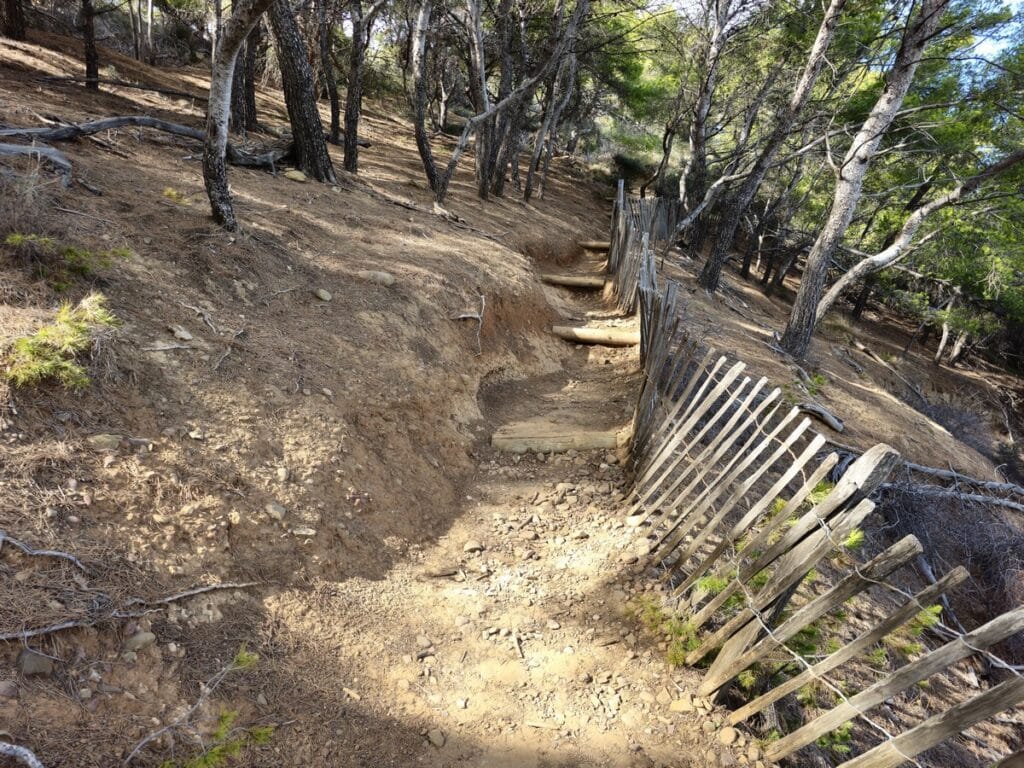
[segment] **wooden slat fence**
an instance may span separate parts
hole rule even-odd
[[[768,760],[780,760],[859,716],[886,737],[879,746],[844,763],[843,768],[887,768],[901,763],[983,719],[1024,700],[1024,679],[987,649],[1024,629],[1024,607],[1004,614],[965,636],[943,627],[951,641],[850,696],[826,676],[907,625],[969,576],[961,566],[912,595],[885,580],[922,554],[916,537],[906,536],[864,563],[854,549],[862,523],[875,507],[870,498],[900,458],[888,445],[873,446],[835,478],[838,457],[778,388],[747,374],[745,363],[702,347],[680,322],[680,289],[673,281],[659,279],[650,242],[655,205],[625,198],[620,184],[609,262],[629,275],[617,288],[621,308],[633,289],[640,321],[643,380],[635,409],[630,461],[635,483],[627,500],[628,522],[637,529],[647,561],[664,580],[689,636],[686,664],[708,663],[698,694],[718,695],[743,673],[764,675],[767,668],[789,669],[789,677],[773,673],[772,688],[758,691],[728,717],[737,725],[813,681],[834,692],[840,704],[765,748]],[[974,653],[984,653],[1007,671],[1010,679],[895,737],[869,717],[871,708]],[[896,598],[899,604],[876,623],[824,657],[805,658],[792,640],[837,615],[846,602],[872,589]]]
[[[626,196],[624,184],[620,179],[613,209],[609,253],[607,268],[612,286],[612,295],[620,311],[630,315],[636,310],[641,277],[641,262],[649,244],[664,242],[673,232],[682,206],[678,200],[656,197],[642,199]]]

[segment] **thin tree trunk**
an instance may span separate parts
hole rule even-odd
[[[719,222],[717,238],[702,271],[698,283],[711,293],[717,289],[723,267],[728,260],[739,225],[754,199],[778,151],[792,131],[797,119],[811,96],[815,84],[825,61],[827,51],[847,0],[831,0],[824,16],[804,69],[796,85],[787,107],[779,114],[768,138],[752,169],[726,207]]]
[[[81,11],[85,65],[85,88],[92,90],[98,90],[99,82],[99,60],[95,37],[95,8],[92,0],[82,0]]]
[[[214,54],[206,120],[205,141],[203,160],[204,181],[215,221],[230,231],[236,231],[238,226],[227,180],[225,157],[227,146],[232,84],[234,73],[234,64],[239,50],[250,31],[264,11],[271,5],[272,0],[235,0],[233,13],[224,27],[221,43]]]
[[[815,326],[832,255],[840,244],[859,202],[865,177],[882,138],[895,117],[911,84],[925,47],[934,34],[949,0],[922,0],[921,5],[911,15],[894,62],[886,77],[883,91],[852,143],[840,169],[832,205],[828,218],[809,255],[795,303],[780,343],[782,348],[800,360],[807,352]]]
[[[415,139],[430,189],[436,193],[438,186],[438,174],[430,143],[426,126],[427,100],[426,73],[427,67],[427,37],[433,6],[433,0],[422,0],[412,31],[412,38],[410,59],[414,77],[413,98]]]
[[[23,0],[3,0],[0,10],[0,36],[19,41],[26,39],[27,31]]]
[[[132,36],[132,42],[134,58],[138,61],[141,61],[141,19],[138,18],[135,0],[128,0],[127,6]]]
[[[298,168],[308,175],[322,182],[337,183],[323,131],[322,125],[316,103],[313,74],[299,28],[288,0],[273,0],[268,13],[276,44],[287,110],[292,131],[294,160]]]
[[[244,52],[240,51],[236,58],[231,100],[230,126],[232,131],[245,135],[249,130],[258,130],[255,100],[255,49],[258,44],[259,24],[257,24],[246,39],[244,46]]]
[[[338,144],[340,140],[340,102],[332,55],[334,35],[334,24],[328,13],[329,0],[317,0],[319,50],[321,74],[323,79],[323,86],[328,96],[331,113],[329,131],[329,141],[334,144]],[[357,48],[356,21],[356,7],[359,7],[359,16],[361,20],[361,0],[352,0],[349,6],[353,8],[352,18],[353,28],[353,49]],[[347,145],[346,147],[345,167],[349,165]],[[346,111],[346,125],[349,119]]]
[[[146,33],[146,40],[147,62],[151,65],[155,65],[155,51],[153,43],[153,0],[147,0]]]
[[[215,52],[221,41],[223,25],[222,12],[222,0],[212,0],[213,4],[214,18],[213,52]],[[211,55],[211,63],[213,57]]]

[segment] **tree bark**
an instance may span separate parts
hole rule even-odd
[[[334,32],[334,23],[328,12],[329,0],[317,0],[319,50],[321,73],[324,89],[328,96],[331,113],[329,131],[329,141],[334,144],[338,144],[340,140],[340,102],[332,55]],[[353,51],[357,46],[357,16],[361,21],[361,0],[353,0],[349,3],[352,10],[353,38]],[[346,145],[345,168],[349,165]],[[351,99],[351,76],[350,85],[349,99]],[[348,115],[346,110],[346,125],[348,122]]]
[[[711,18],[711,28],[703,59],[703,69],[692,113],[688,137],[689,155],[681,177],[680,196],[683,200],[687,212],[692,213],[705,197],[707,189],[707,125],[717,81],[718,68],[725,45],[730,35],[728,28],[733,0],[718,0],[706,5]],[[701,223],[703,217],[698,215],[692,219],[690,226],[690,247],[699,251],[704,238],[704,228]]]
[[[864,180],[872,160],[886,131],[894,119],[911,84],[925,47],[938,27],[942,15],[950,0],[922,0],[921,4],[910,16],[894,63],[887,73],[882,93],[855,137],[840,167],[835,193],[828,218],[809,255],[796,299],[780,343],[782,348],[797,359],[803,358],[809,347],[816,322],[819,304],[824,291],[830,261],[852,219],[861,196]]]
[[[293,137],[293,158],[298,168],[318,181],[336,183],[336,178],[323,132],[323,128],[317,108],[313,74],[299,28],[288,0],[274,0],[268,10],[271,27],[275,38],[286,104]]]
[[[81,7],[81,18],[85,64],[85,88],[92,90],[98,90],[99,82],[99,59],[95,36],[95,8],[92,0],[82,0]]]
[[[203,161],[204,181],[215,221],[231,232],[238,228],[227,180],[225,158],[227,147],[231,94],[235,60],[245,39],[262,14],[271,4],[272,0],[236,0],[232,14],[223,28],[221,42],[214,54],[210,92],[208,103]]]
[[[778,116],[761,152],[749,174],[725,208],[719,223],[717,238],[697,282],[708,291],[713,292],[717,289],[723,267],[728,260],[739,225],[754,199],[776,154],[792,131],[798,117],[807,103],[826,59],[826,55],[846,0],[832,0],[826,10],[818,32],[805,66],[787,106]]]
[[[345,110],[344,167],[352,173],[358,172],[359,128],[365,72],[365,57],[370,41],[370,36],[374,18],[383,6],[386,0],[378,0],[364,13],[361,0],[350,0],[350,11],[352,30]],[[334,106],[332,101],[332,135],[334,134],[333,115]]]
[[[258,21],[244,42],[244,54],[240,52],[236,59],[232,96],[230,121],[232,130],[244,135],[249,131],[259,130],[258,119],[255,96],[256,63],[261,33],[261,25]]]
[[[6,37],[13,40],[25,40],[27,31],[23,0],[3,0],[0,10],[0,36]]]
[[[410,60],[414,78],[413,96],[415,137],[417,146],[430,188],[436,195],[438,184],[438,174],[430,143],[426,126],[427,110],[427,93],[426,80],[427,58],[427,35],[433,8],[433,0],[422,0],[412,31],[412,36]]]

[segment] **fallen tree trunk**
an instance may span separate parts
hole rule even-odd
[[[579,275],[564,275],[547,273],[540,276],[542,282],[557,286],[592,289],[599,289],[604,288],[606,281],[603,276]]]
[[[810,414],[824,423],[836,432],[841,433],[845,430],[843,421],[821,406],[808,402],[803,402],[797,406],[800,411]]]
[[[152,92],[171,97],[200,100],[205,101],[208,97],[204,94],[195,94],[183,91],[138,83],[118,79],[98,80],[98,85],[127,88]],[[86,83],[91,82],[90,78],[77,76],[47,76],[39,79],[43,82],[65,82],[72,83],[81,82]]]
[[[122,127],[146,127],[205,143],[205,132],[199,129],[144,115],[129,115],[112,117],[81,123],[53,127],[0,129],[0,137],[15,137],[45,141],[67,141]],[[237,148],[229,143],[227,149],[227,161],[234,165],[246,167],[259,167],[274,170],[277,163],[291,153],[291,146],[272,150],[261,154],[253,154]]]
[[[879,486],[880,491],[908,492],[928,496],[954,499],[988,505],[993,505],[1024,512],[1024,504],[1019,503],[1002,497],[971,493],[963,493],[957,489],[925,484],[908,484],[890,483]]]
[[[907,461],[903,461],[903,466],[909,470],[918,473],[963,484],[967,484],[979,489],[1019,496],[1024,499],[1024,487],[1015,484],[995,481],[985,481],[965,475],[954,470],[926,466]],[[855,447],[829,439],[828,443],[838,449],[837,453],[847,458],[839,462],[841,467],[846,460],[859,457],[864,451]]]
[[[65,187],[70,185],[72,176],[72,165],[69,159],[61,152],[51,147],[41,146],[31,146],[8,144],[0,144],[0,155],[13,156],[30,156],[43,159],[55,167],[63,179]]]
[[[608,346],[637,346],[640,342],[640,330],[621,328],[601,328],[558,326],[552,326],[552,333],[562,339],[579,343],[584,343]]]

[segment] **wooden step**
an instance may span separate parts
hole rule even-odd
[[[576,288],[597,289],[603,289],[606,283],[604,276],[576,275],[542,274],[540,279],[544,282],[553,285]]]
[[[580,248],[585,250],[600,251],[608,251],[610,248],[610,241],[580,241],[578,244]]]
[[[538,452],[564,452],[570,450],[614,450],[626,445],[631,437],[631,427],[601,430],[588,429],[572,424],[554,423],[541,418],[528,421],[510,424],[501,427],[492,434],[491,445],[499,450],[515,453]]]
[[[574,342],[618,347],[635,346],[640,343],[640,333],[639,329],[611,327],[605,328],[560,326],[552,326],[552,333],[560,338]]]

